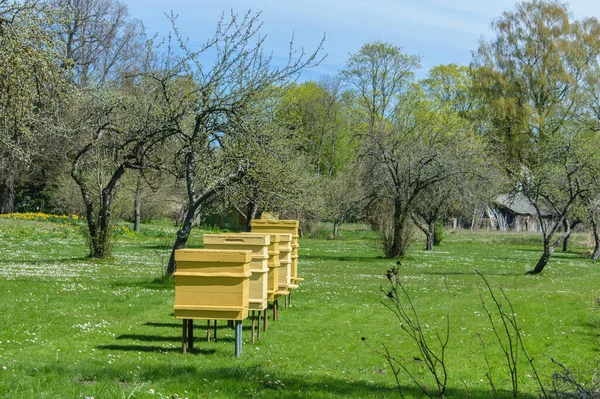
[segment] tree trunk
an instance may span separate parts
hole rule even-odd
[[[10,174],[4,178],[0,182],[0,214],[6,214],[14,212],[14,177]]]
[[[141,213],[142,186],[142,177],[141,172],[138,176],[137,182],[134,202],[135,207],[134,214],[134,231],[138,232],[140,231]]]
[[[550,246],[549,239],[544,239],[544,251],[541,257],[533,270],[529,271],[528,274],[536,274],[540,273],[544,269],[548,262],[550,258],[558,246],[564,241],[565,237],[569,236],[572,230],[569,228],[560,238],[556,240],[552,246]]]
[[[598,223],[595,216],[593,215],[592,214],[591,220],[593,232],[594,242],[594,248],[591,259],[594,262],[600,259],[600,235],[598,229]]]
[[[413,215],[413,221],[418,228],[422,231],[426,238],[426,250],[429,251],[433,250],[434,242],[434,236],[431,231],[431,222],[427,221],[426,217],[422,216]]]
[[[572,231],[570,231],[565,237],[563,241],[562,252],[568,252],[569,240],[570,236]]]
[[[175,251],[184,247],[188,239],[192,229],[197,211],[199,206],[192,207],[191,204],[188,208],[183,221],[182,226],[176,234],[176,239],[174,243],[167,268],[167,275],[172,276],[176,270],[175,255]]]
[[[404,210],[400,202],[396,200],[394,207],[393,234],[392,243],[389,249],[388,247],[386,257],[393,258],[404,256],[406,249],[406,230],[408,222],[408,216]]]
[[[105,227],[96,230],[96,234],[91,238],[90,256],[94,258],[105,258],[109,255],[110,251],[110,230]]]
[[[334,218],[333,223],[333,239],[337,238],[338,232],[340,227],[342,223],[342,220],[340,219]]]
[[[427,236],[426,250],[429,251],[433,251],[434,247],[435,233],[435,222],[430,222],[432,223],[428,223]]]
[[[599,236],[597,227],[595,228],[594,229],[594,240],[595,244],[593,253],[592,254],[591,260],[595,262],[599,259],[600,259],[600,236]]]
[[[568,234],[565,234],[565,237],[563,241],[563,246],[562,251],[564,252],[568,252],[569,240],[574,228],[579,224],[579,220],[577,220],[573,222],[573,223],[569,225],[568,221],[563,222],[563,224],[566,233],[568,230]]]
[[[246,231],[248,232],[252,231],[251,230],[250,220],[255,219],[258,211],[258,206],[256,203],[252,202],[248,204],[247,214],[246,223]]]
[[[529,271],[528,274],[537,274],[541,272],[545,267],[548,262],[554,251],[549,248],[544,248],[544,251],[541,257],[533,270]]]
[[[90,235],[90,257],[97,258],[106,258],[110,252],[110,239],[111,213],[110,208],[112,205],[112,198],[102,198],[97,219],[93,224],[93,229],[88,218],[88,224]],[[93,208],[93,204],[91,204],[87,207]]]
[[[78,174],[72,171],[72,175],[79,186],[86,206],[86,214],[90,238],[90,257],[99,258],[106,258],[110,252],[111,216],[113,203],[116,193],[116,185],[125,172],[125,166],[121,165],[114,173],[109,182],[102,190],[97,214],[95,213],[94,208],[95,202],[89,192],[86,185],[82,180],[77,178]]]

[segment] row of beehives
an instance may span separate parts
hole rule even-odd
[[[176,318],[192,320],[242,320],[248,318],[248,311],[262,311],[267,309],[269,301],[276,303],[279,297],[289,295],[302,279],[298,277],[298,221],[290,220],[250,220],[252,233],[226,234],[204,234],[204,249],[184,249],[176,251],[175,298],[174,313]]]

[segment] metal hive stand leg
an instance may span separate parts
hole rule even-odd
[[[241,355],[242,351],[242,321],[240,320],[235,320],[235,356],[238,357]]]
[[[251,319],[251,343],[254,344],[255,342],[255,312],[253,309]]]

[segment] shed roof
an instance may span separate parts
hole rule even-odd
[[[498,196],[495,201],[499,205],[504,207],[517,214],[537,216],[537,213],[535,208],[531,201],[524,195],[520,192],[512,194],[503,194]],[[541,217],[549,217],[553,215],[553,212],[551,211],[549,206],[543,204],[540,207]]]

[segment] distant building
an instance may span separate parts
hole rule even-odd
[[[553,216],[549,206],[540,206],[540,212],[542,220],[540,222],[538,214],[533,204],[526,196],[520,193],[514,194],[503,194],[498,196],[495,201],[495,209],[492,216],[496,218],[497,229],[519,231],[532,231],[536,232],[540,231],[541,227],[540,223],[547,223]]]

